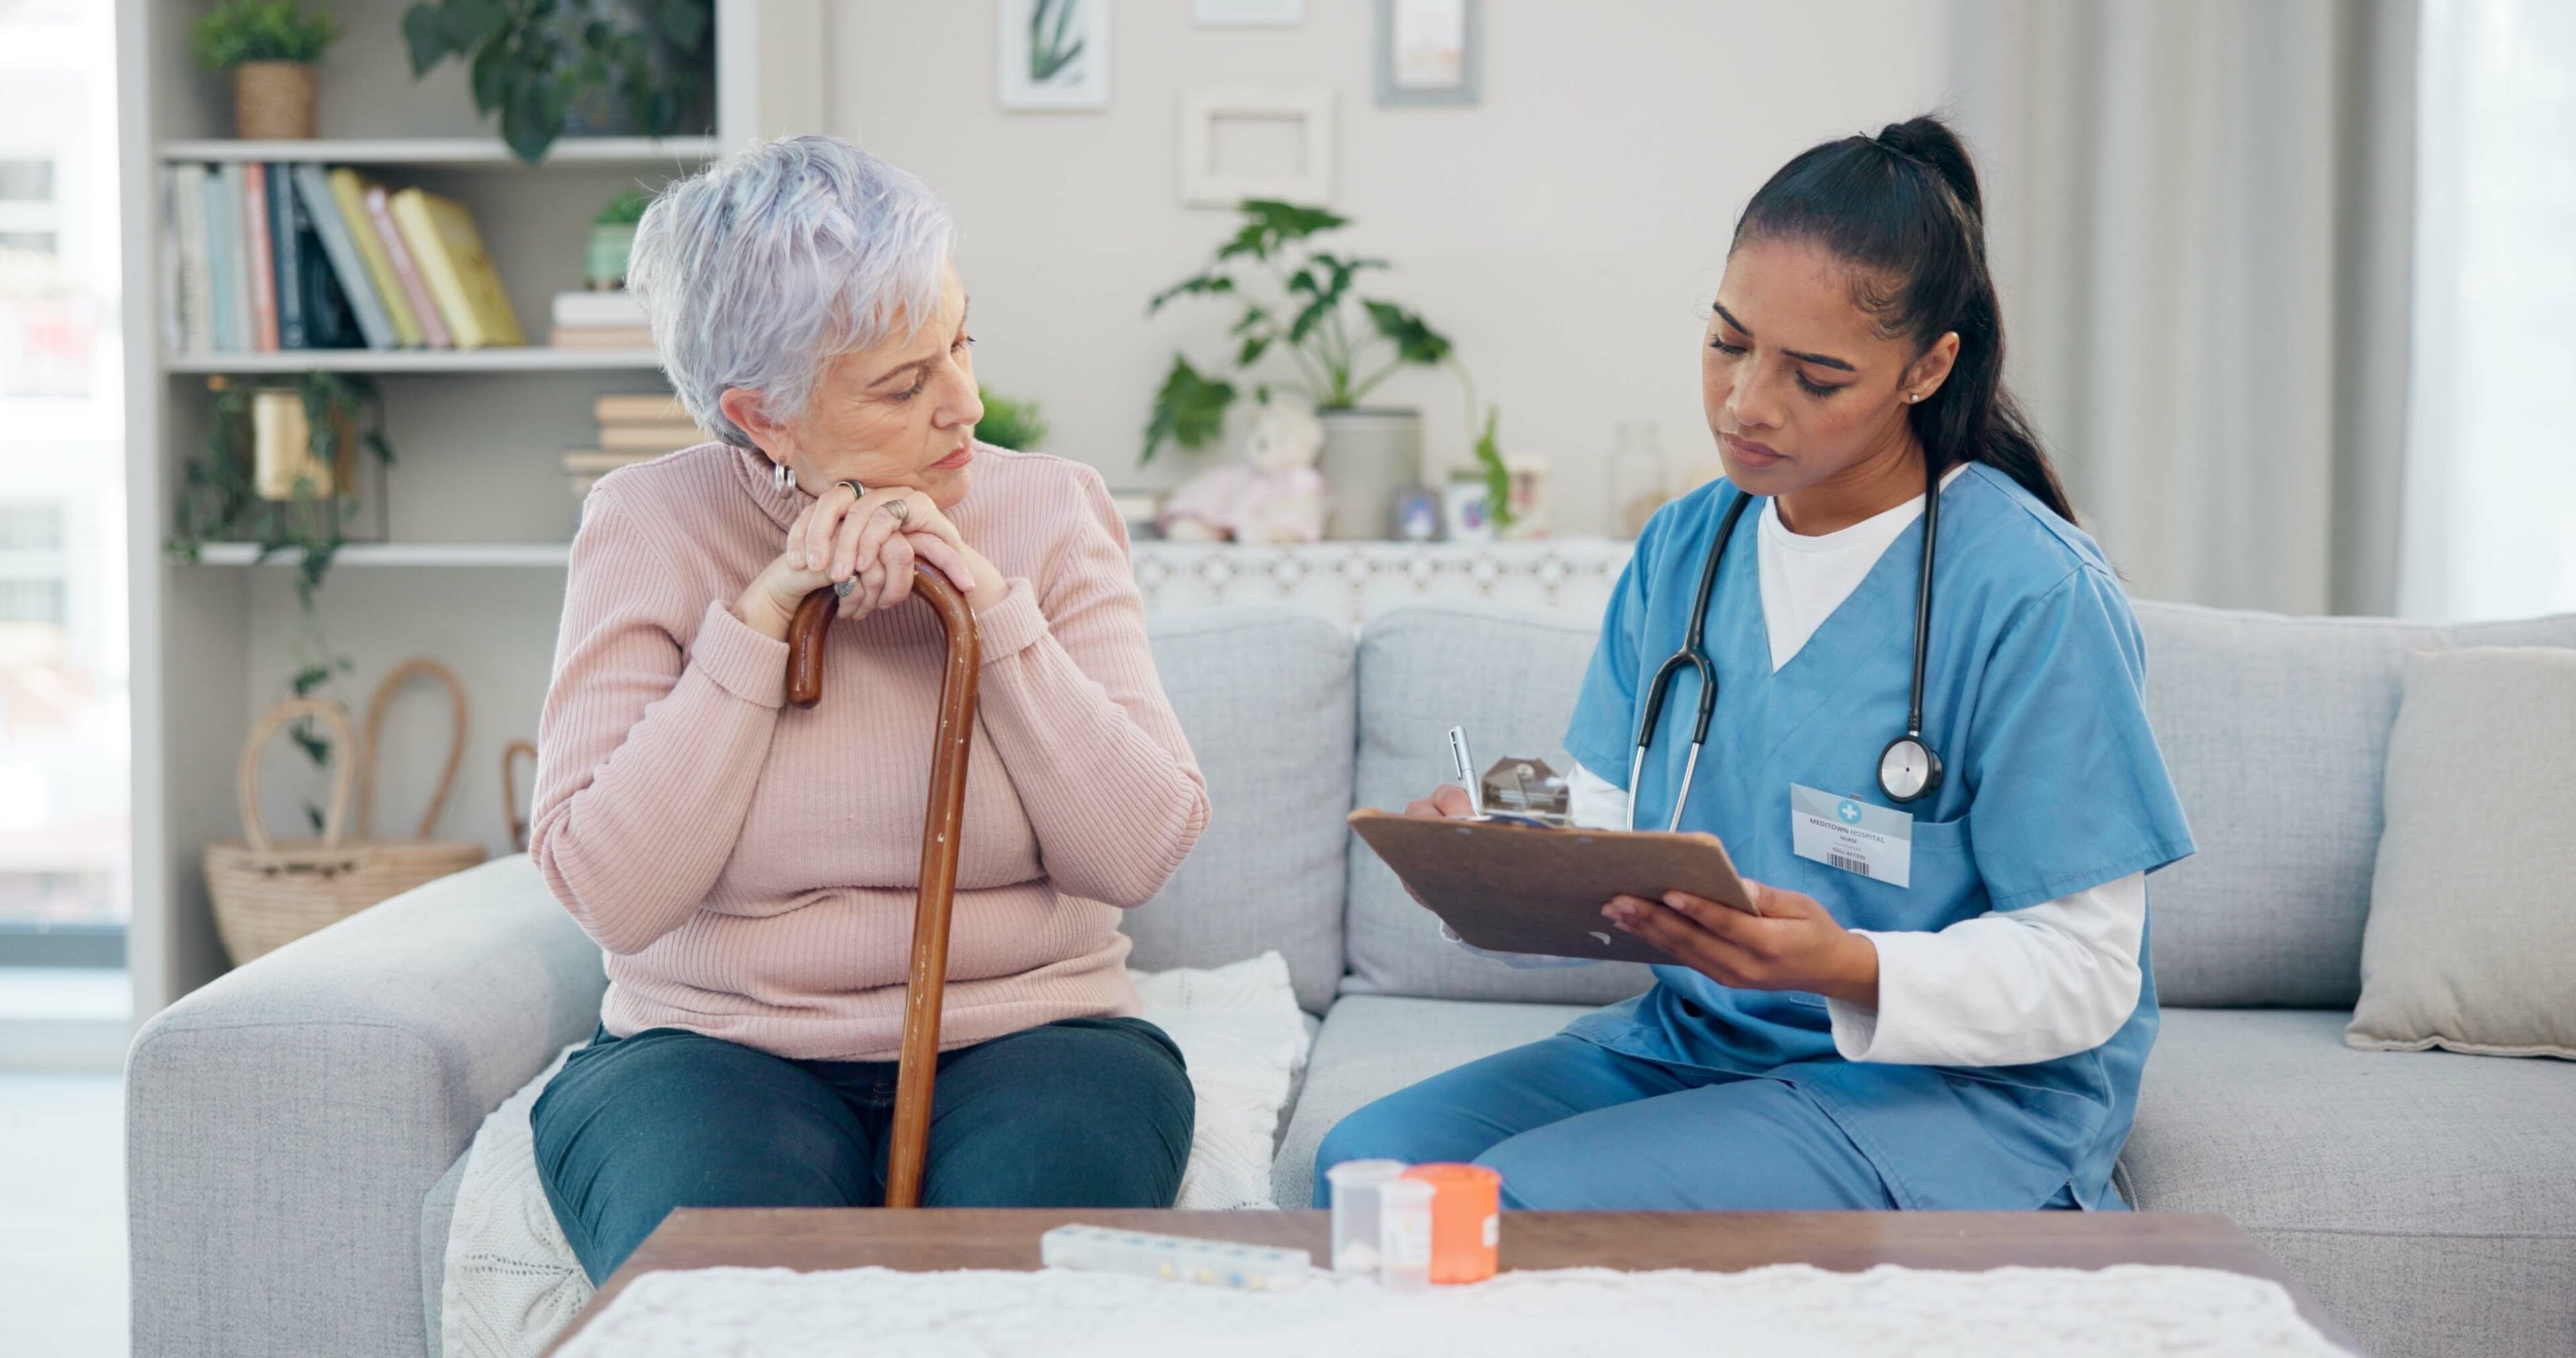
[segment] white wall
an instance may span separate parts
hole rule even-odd
[[[829,127],[923,176],[957,208],[983,379],[996,390],[1040,399],[1055,430],[1049,449],[1102,467],[1114,484],[1165,485],[1205,461],[1166,454],[1137,472],[1148,402],[1178,345],[1204,366],[1231,314],[1212,304],[1143,316],[1149,295],[1193,271],[1228,230],[1233,214],[1178,205],[1177,108],[1185,88],[1330,86],[1338,103],[1335,209],[1356,220],[1348,244],[1399,266],[1376,285],[1448,335],[1501,415],[1504,449],[1553,459],[1558,531],[1601,531],[1604,467],[1616,419],[1654,419],[1668,457],[1706,451],[1695,346],[1735,212],[1769,172],[1806,145],[1934,108],[1946,88],[1949,8],[1936,0],[1787,5],[1749,0],[1486,0],[1482,104],[1468,109],[1377,108],[1373,99],[1372,6],[1365,0],[1310,0],[1297,28],[1198,28],[1185,0],[1126,0],[1116,6],[1109,109],[1094,113],[1003,113],[995,103],[995,5],[987,0],[838,0],[829,13]],[[1434,470],[1466,455],[1462,399],[1450,378],[1412,372],[1383,389],[1384,402],[1421,405]]]

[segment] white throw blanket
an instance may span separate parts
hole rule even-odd
[[[1583,1269],[1508,1273],[1481,1284],[1400,1294],[1326,1274],[1291,1292],[1255,1293],[1129,1276],[1063,1271],[906,1273],[873,1269],[798,1274],[784,1269],[716,1269],[652,1273],[636,1279],[563,1350],[563,1358],[825,1358],[860,1352],[919,1358],[1130,1358],[1168,1354],[1256,1358],[1616,1355],[1798,1355],[1803,1358],[1957,1354],[1958,1358],[2339,1357],[2275,1283],[2220,1271],[2164,1266],[2120,1266],[2097,1271],[2009,1268],[1965,1274],[1881,1266],[1856,1275],[1788,1264],[1733,1273]]]
[[[1190,1209],[1275,1208],[1269,1184],[1278,1118],[1304,1065],[1310,1040],[1282,957],[1274,952],[1219,968],[1132,974],[1146,1018],[1165,1029],[1182,1051],[1197,1099],[1193,1145],[1176,1206]],[[446,1358],[533,1358],[565,1328],[593,1293],[537,1182],[528,1110],[569,1054],[570,1048],[485,1119],[468,1151],[448,1240],[442,1298],[442,1350]]]

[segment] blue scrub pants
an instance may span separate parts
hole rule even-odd
[[[536,1101],[530,1116],[539,1177],[557,1220],[591,1281],[605,1280],[675,1207],[881,1206],[897,1064],[790,1059],[708,1036],[662,1027],[615,1039],[604,1034],[573,1055]],[[1195,1098],[1179,1050],[1161,1030],[1140,1018],[1064,1020],[940,1054],[922,1199],[928,1207],[1170,1207],[1192,1145]]]
[[[1329,1205],[1325,1170],[1345,1160],[1385,1157],[1409,1162],[1468,1161],[1499,1171],[1506,1208],[1556,1210],[1766,1210],[1893,1209],[1896,1205],[1875,1169],[1823,1109],[1796,1087],[1783,1081],[1670,1065],[1620,1053],[1560,1034],[1459,1067],[1373,1102],[1343,1119],[1325,1138],[1317,1154],[1314,1206]]]

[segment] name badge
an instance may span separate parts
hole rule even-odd
[[[1910,814],[1792,784],[1791,812],[1794,853],[1798,856],[1901,888],[1910,888],[1911,835],[1913,819]]]

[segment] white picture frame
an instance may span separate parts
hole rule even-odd
[[[1192,0],[1193,21],[1201,27],[1295,27],[1303,22],[1306,0]]]
[[[1479,103],[1483,37],[1481,0],[1375,0],[1375,85],[1377,105],[1393,107],[1473,106]]]
[[[1179,183],[1182,202],[1191,207],[1233,209],[1246,198],[1274,199],[1306,206],[1330,206],[1333,182],[1333,93],[1328,87],[1281,90],[1216,89],[1184,91],[1181,110]],[[1220,164],[1220,124],[1229,119],[1278,120],[1296,123],[1300,150],[1298,169],[1292,173],[1244,169]]]
[[[1108,106],[1111,50],[1111,0],[997,0],[997,102],[1006,111],[1097,111]]]

